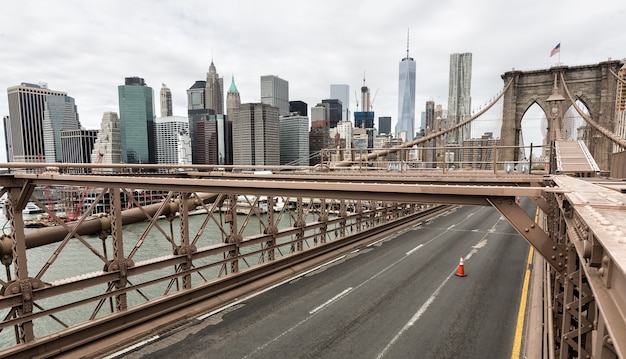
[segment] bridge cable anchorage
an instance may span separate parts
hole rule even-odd
[[[459,264],[457,270],[456,276],[463,277],[468,276],[465,274],[464,267],[464,257],[462,256],[460,256]]]
[[[615,144],[621,148],[626,149],[626,140],[617,134],[602,126],[597,122],[593,120],[590,116],[586,114],[577,106],[575,101],[570,92],[565,81],[563,74],[561,74],[561,82],[568,98],[579,115],[589,124],[595,129],[611,140]]]
[[[490,104],[488,104],[481,110],[468,119],[457,124],[449,128],[420,138],[415,140],[404,143],[400,145],[370,153],[366,155],[360,155],[356,159],[356,161],[366,161],[391,154],[403,149],[412,147],[416,145],[422,144],[456,130],[467,125],[482,115],[494,106],[507,91],[513,82],[512,78],[497,96],[493,100]],[[352,160],[342,160],[332,165],[335,167],[346,167],[351,165],[354,161]]]

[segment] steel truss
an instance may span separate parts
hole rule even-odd
[[[566,177],[556,177],[555,184],[567,191],[555,194],[550,200],[552,214],[547,218],[552,218],[547,224],[554,242],[562,244],[566,249],[566,267],[562,270],[553,269],[550,274],[553,295],[550,299],[552,302],[556,358],[623,358],[626,350],[624,340],[626,336],[626,311],[626,278],[624,274],[626,235],[621,230],[623,218],[621,214],[626,209],[623,196],[611,190]]]
[[[5,186],[10,227],[0,239],[2,259],[6,269],[6,278],[1,281],[0,311],[3,315],[0,331],[15,330],[15,345],[0,352],[0,356],[52,356],[99,341],[98,345],[109,350],[130,342],[146,330],[141,325],[149,320],[158,321],[175,313],[171,321],[153,325],[160,328],[169,325],[192,312],[197,314],[229,301],[227,293],[245,285],[268,286],[276,280],[262,279],[282,271],[293,275],[295,266],[335,255],[352,244],[376,239],[390,230],[443,211],[446,206],[395,203],[391,202],[301,197],[281,197],[257,193],[219,194],[171,191],[165,192],[163,201],[150,205],[141,205],[133,196],[139,187],[110,186],[97,188],[98,197],[76,222],[65,223],[59,214],[49,209],[34,195],[35,183],[27,180],[17,186]],[[22,210],[28,199],[46,210],[45,216],[58,225],[53,227],[25,231]],[[94,205],[105,196],[109,199],[110,212],[91,216]],[[131,225],[141,230],[132,237],[121,225]],[[133,210],[123,210],[122,196],[133,202]],[[46,257],[41,261],[33,260],[32,252]],[[78,253],[88,259],[80,262],[72,253]],[[125,340],[109,339],[117,333],[121,334]],[[193,213],[195,226],[189,221]],[[278,202],[284,204],[274,210]]]
[[[72,355],[96,355],[197,315],[325,261],[369,241],[376,241],[399,227],[439,213],[436,204],[494,206],[545,259],[551,269],[547,280],[549,297],[544,298],[550,313],[545,330],[553,336],[554,347],[547,349],[559,358],[623,358],[626,348],[626,225],[623,221],[626,196],[615,191],[567,176],[481,178],[455,177],[367,176],[344,175],[302,176],[279,175],[274,178],[212,178],[72,176],[47,174],[15,174],[4,179],[2,192],[9,195],[7,210],[11,220],[0,240],[0,256],[8,274],[1,284],[0,311],[4,316],[0,330],[14,329],[16,346],[0,351],[0,356],[53,356],[72,349]],[[75,223],[64,223],[55,212],[46,209],[46,213],[58,226],[26,232],[21,211],[29,200],[47,209],[33,194],[36,186],[52,184],[96,188],[97,195],[87,212],[104,196],[110,198],[110,210],[102,216],[83,216]],[[163,190],[164,201],[151,205],[141,205],[134,197],[135,189]],[[534,220],[517,205],[518,196],[531,198],[543,212]],[[60,265],[68,253],[81,253],[73,265]],[[122,210],[122,196],[134,203],[134,209]],[[141,230],[131,237],[121,225],[135,226]],[[45,254],[45,260],[37,262],[31,254]],[[69,312],[81,314],[79,320],[70,319]],[[263,205],[271,211],[259,215]],[[158,249],[157,254],[148,254],[148,249]]]
[[[626,334],[626,278],[624,274],[624,264],[626,257],[619,255],[626,252],[621,212],[626,209],[626,196],[609,189],[566,176],[555,176],[547,183],[542,197],[532,198],[543,213],[537,224],[512,202],[499,199],[489,199],[490,203],[503,214],[517,230],[544,258],[549,265],[549,271],[545,285],[549,286],[550,297],[544,299],[550,318],[544,318],[544,327],[552,345],[546,350],[553,353],[555,358],[595,358],[614,359],[623,357]]]

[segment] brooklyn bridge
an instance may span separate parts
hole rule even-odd
[[[6,163],[7,173],[0,176],[7,220],[0,240],[1,258],[6,270],[0,297],[0,356],[4,358],[44,357],[161,357],[171,352],[192,357],[475,357],[626,358],[626,226],[624,222],[626,145],[617,120],[624,109],[623,61],[606,61],[598,64],[531,71],[511,71],[502,75],[504,87],[487,107],[452,128],[434,128],[423,137],[396,147],[364,151],[322,150],[319,166],[184,166],[48,163]],[[471,125],[497,103],[503,106],[499,141],[478,140],[449,147],[444,138]],[[532,106],[539,106],[547,118],[546,143],[526,147],[520,137],[524,114]],[[563,138],[563,115],[571,108],[585,121],[578,140]],[[33,218],[24,211],[30,203],[42,209],[46,227],[26,228]],[[533,152],[546,160],[533,164]]]

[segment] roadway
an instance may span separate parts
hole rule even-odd
[[[234,305],[210,316],[205,316],[165,334],[158,339],[139,349],[118,356],[126,358],[161,358],[165,357],[206,358],[442,358],[505,358],[511,356],[529,246],[493,207],[460,207],[450,213],[360,250],[274,288],[241,300]],[[456,276],[460,254],[465,257],[465,277]]]

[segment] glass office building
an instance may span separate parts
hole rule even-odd
[[[125,79],[125,85],[118,86],[122,156],[123,163],[135,164],[146,163],[152,164],[156,163],[156,152],[154,126],[154,118],[153,89],[146,85],[143,78],[133,77],[129,77]]]
[[[416,63],[413,58],[409,56],[408,46],[407,48],[407,56],[400,61],[399,68],[398,106],[398,121],[396,129],[396,133],[398,134],[403,132],[406,133],[406,141],[413,141],[415,134],[415,123],[416,69]]]
[[[472,53],[455,53],[450,55],[449,87],[448,108],[448,115],[443,129],[450,128],[470,118],[471,110],[471,84],[472,62]],[[471,129],[470,125],[466,125],[456,131],[454,136],[447,137],[447,142],[462,145],[463,141],[470,139]]]
[[[58,162],[62,161],[60,133],[61,129],[79,129],[80,125],[74,99],[68,96],[65,92],[48,89],[47,84],[35,84],[24,83],[7,88],[9,111],[9,116],[5,121],[5,139],[7,147],[7,161],[12,162]]]

